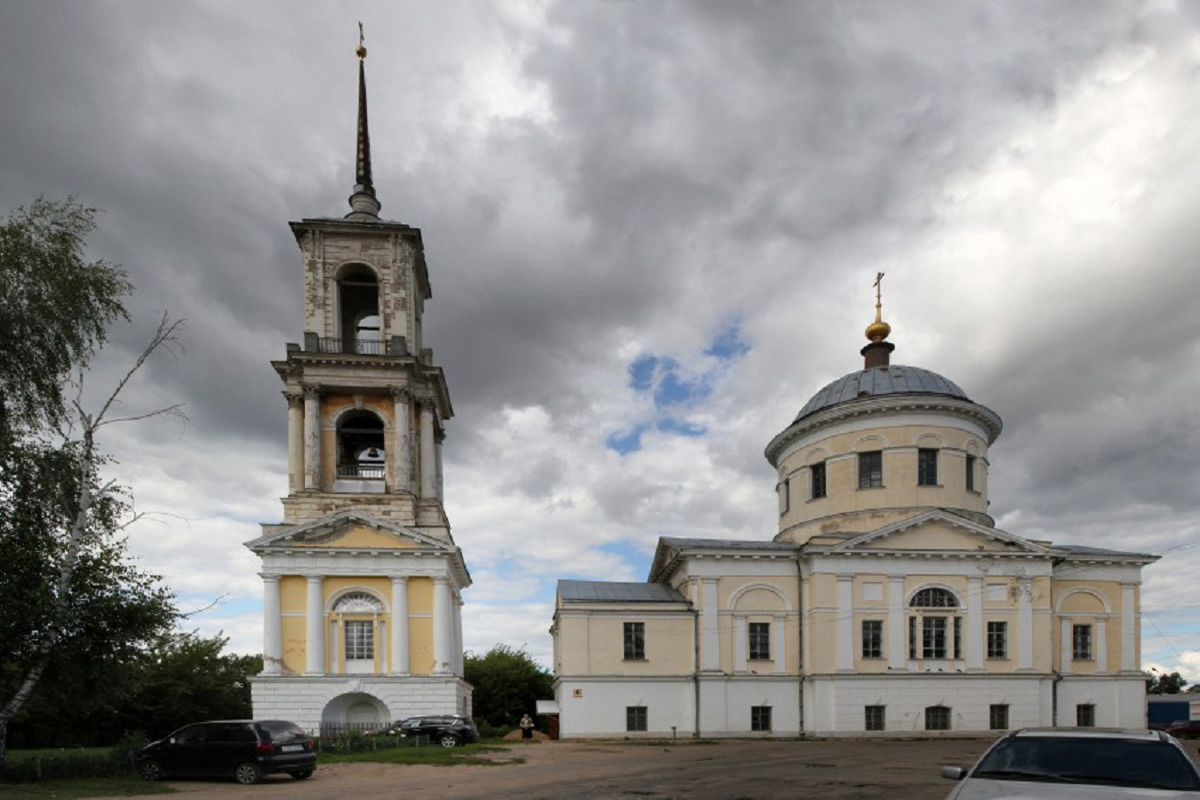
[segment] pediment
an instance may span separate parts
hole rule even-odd
[[[981,553],[985,552],[1012,555],[1050,555],[1050,549],[1002,530],[979,524],[951,512],[936,509],[888,525],[847,540],[831,548],[829,552],[877,552],[890,551]]]
[[[298,525],[274,529],[255,540],[245,543],[254,552],[292,548],[320,548],[350,550],[438,550],[450,552],[456,550],[454,546],[411,528],[397,525],[354,511],[344,511]]]

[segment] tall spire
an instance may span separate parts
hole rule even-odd
[[[376,198],[372,180],[365,72],[365,62],[367,51],[364,45],[364,36],[363,25],[359,21],[360,40],[356,51],[359,61],[359,78],[357,132],[356,167],[355,183],[352,195],[349,199],[351,213],[346,216],[347,219],[360,220],[377,219],[381,205]]]

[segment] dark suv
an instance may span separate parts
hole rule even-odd
[[[138,772],[145,780],[157,780],[166,776],[231,777],[241,784],[257,784],[269,773],[286,773],[297,779],[305,779],[312,775],[317,763],[312,740],[296,723],[274,720],[228,720],[196,723],[179,729],[162,739],[146,746],[134,757]]]
[[[455,715],[427,715],[407,718],[388,726],[383,732],[389,735],[412,736],[424,735],[429,737],[431,741],[448,748],[463,744],[477,742],[480,736],[472,718]]]

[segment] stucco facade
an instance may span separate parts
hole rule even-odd
[[[766,456],[777,472],[779,527],[771,542],[661,538],[647,583],[630,585],[561,581],[554,618],[556,693],[562,736],[663,736],[672,728],[699,736],[890,735],[971,733],[1036,725],[1141,726],[1145,723],[1144,680],[1140,666],[1140,571],[1157,557],[1033,540],[997,528],[988,512],[989,449],[1002,429],[1000,417],[937,373],[890,363],[889,327],[877,317],[868,330],[864,367],[823,388],[767,447]],[[644,659],[633,657],[619,632],[642,623]],[[604,602],[617,594],[644,602]],[[673,593],[675,604],[662,603],[663,592]]]
[[[264,671],[251,682],[255,716],[293,720],[309,730],[345,727],[369,728],[419,713],[471,713],[470,688],[463,679],[461,592],[471,584],[462,553],[454,543],[443,505],[441,450],[445,424],[453,415],[445,379],[421,337],[424,303],[431,295],[420,230],[381,218],[371,182],[363,70],[360,62],[359,170],[347,216],[335,219],[306,219],[290,224],[302,254],[305,319],[304,342],[286,345],[286,359],[271,363],[284,385],[287,407],[289,495],[283,499],[283,522],[263,525],[261,536],[245,544],[261,559],[264,591]]]

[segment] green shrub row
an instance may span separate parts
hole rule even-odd
[[[39,754],[21,758],[9,757],[4,776],[4,781],[26,783],[65,779],[106,777],[131,774],[133,770],[133,756],[149,741],[144,733],[126,733],[111,750],[102,753],[65,750],[51,754]]]

